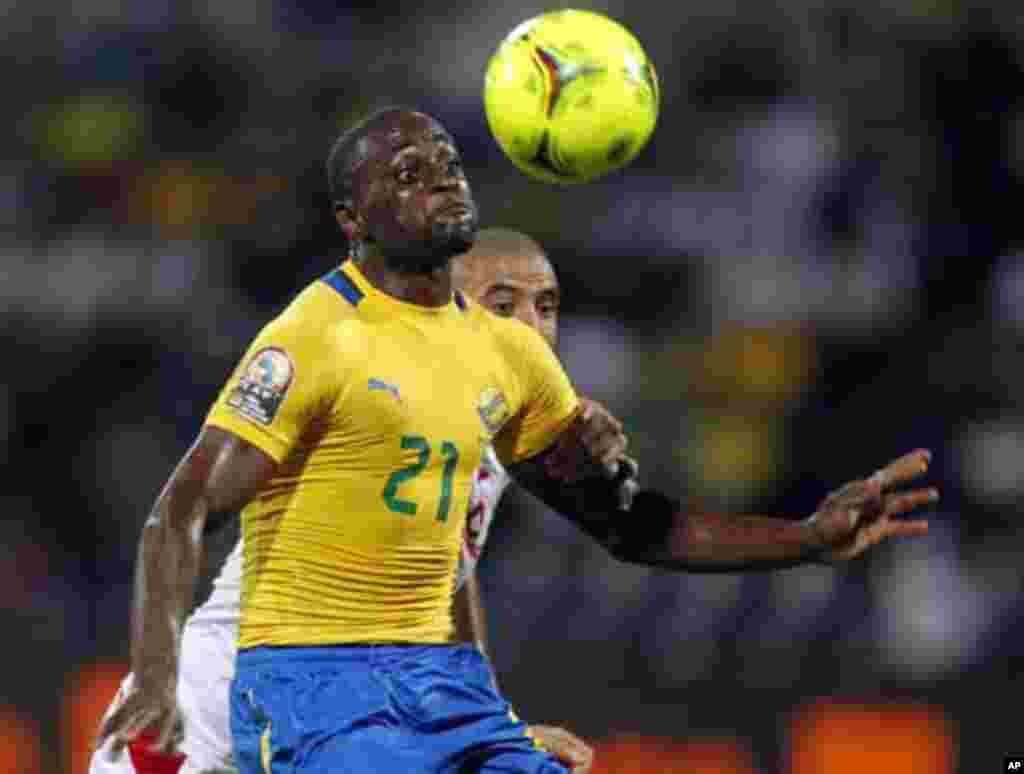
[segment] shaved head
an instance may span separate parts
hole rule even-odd
[[[556,345],[559,301],[559,286],[554,270],[543,249],[535,240],[523,233],[501,228],[489,228],[480,231],[472,248],[467,252],[454,258],[452,264],[452,278],[455,286],[499,316],[514,317],[539,331],[552,347]]]
[[[482,260],[496,256],[521,255],[535,255],[540,256],[546,260],[546,253],[539,243],[531,237],[521,232],[503,228],[487,228],[479,231],[476,242],[471,250],[459,258],[458,263],[465,268]]]

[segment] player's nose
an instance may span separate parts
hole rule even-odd
[[[464,178],[448,167],[448,165],[441,165],[435,168],[432,183],[433,191],[440,192],[457,190],[464,182]]]

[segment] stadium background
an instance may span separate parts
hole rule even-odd
[[[525,718],[567,724],[599,745],[600,772],[994,772],[1005,753],[1021,752],[1022,529],[1018,512],[1024,481],[1022,221],[1018,212],[1024,163],[1021,54],[1024,20],[1012,4],[927,0],[817,0],[576,3],[609,12],[636,31],[659,70],[665,99],[660,124],[649,147],[626,172],[581,189],[557,189],[528,181],[503,160],[487,133],[478,92],[486,59],[501,36],[542,4],[485,2],[338,4],[314,0],[34,0],[3,3],[4,122],[0,123],[0,333],[7,373],[0,383],[0,438],[5,454],[0,582],[0,771],[79,774],[95,720],[124,669],[132,565],[141,520],[250,336],[301,287],[339,261],[342,245],[326,201],[321,161],[336,130],[369,108],[388,101],[414,104],[439,116],[460,141],[486,223],[524,229],[546,244],[564,283],[563,351],[579,388],[624,416],[648,483],[685,491],[709,507],[805,515],[828,489],[918,445],[935,450],[934,477],[946,494],[928,539],[887,546],[848,566],[751,575],[686,576],[618,566],[557,518],[517,496],[503,510],[482,570],[499,679]],[[210,554],[214,564],[232,540],[227,534]]]

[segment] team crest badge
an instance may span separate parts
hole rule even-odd
[[[491,436],[497,434],[509,418],[510,411],[504,395],[498,388],[486,388],[481,392],[478,405],[478,410],[482,423]]]
[[[283,350],[276,348],[266,348],[258,352],[251,358],[227,400],[227,404],[241,414],[252,420],[265,425],[271,424],[292,382],[294,370],[290,358]]]

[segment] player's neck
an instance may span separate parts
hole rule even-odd
[[[365,252],[354,259],[369,283],[379,291],[405,302],[427,307],[438,307],[449,303],[452,297],[451,262],[446,262],[438,267],[435,262],[417,265],[415,261],[394,259],[377,252]]]

